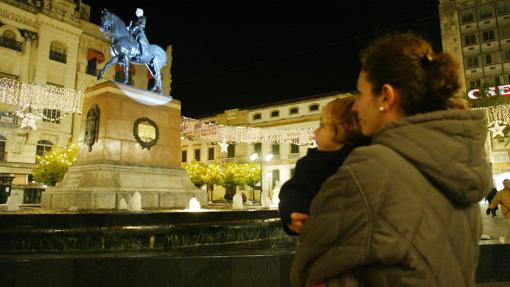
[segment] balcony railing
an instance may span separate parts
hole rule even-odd
[[[0,37],[0,46],[10,49],[18,51],[20,51],[21,53],[22,49],[23,43],[9,38],[4,37]]]
[[[67,58],[66,54],[65,54],[58,52],[50,50],[49,58],[52,60],[57,61],[62,63],[66,63],[67,59]]]

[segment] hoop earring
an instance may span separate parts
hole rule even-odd
[[[382,106],[380,106],[378,110],[380,111],[378,112],[385,112],[385,108]]]

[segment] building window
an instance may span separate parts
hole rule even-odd
[[[186,163],[187,161],[187,151],[182,151],[181,154],[181,162]]]
[[[485,54],[484,57],[485,65],[499,64],[500,62],[500,54],[498,53],[494,53],[490,54]]]
[[[497,1],[496,6],[497,4],[497,13],[498,15],[502,15],[510,13],[510,1],[508,0],[499,0],[501,1]]]
[[[253,115],[253,120],[260,120],[261,118],[261,114],[259,113]]]
[[[0,162],[2,162],[6,161],[6,138],[4,136],[0,135]]]
[[[279,117],[279,111],[277,110],[273,111],[271,111],[271,118],[278,117]]]
[[[194,160],[196,161],[200,161],[200,156],[201,150],[199,149],[195,149],[194,152]]]
[[[147,89],[149,90],[153,87],[155,83],[155,79],[153,78],[149,78],[151,79],[148,79]]]
[[[500,76],[496,76],[495,78],[494,76],[494,82],[495,86],[499,86],[502,85],[501,77]]]
[[[470,34],[468,34],[464,36],[464,45],[466,46],[473,45],[477,43],[476,36],[476,34],[474,33]]]
[[[36,155],[41,157],[45,155],[44,154],[52,150],[53,143],[49,141],[45,140],[41,140],[37,142],[36,151]]]
[[[499,28],[499,34],[501,38],[506,38],[510,37],[510,24],[504,24],[506,25],[501,25]]]
[[[463,13],[461,17],[462,21],[462,24],[469,23],[474,21],[474,15],[473,11],[467,11]]]
[[[481,86],[481,80],[479,79],[472,79],[470,80],[469,81],[469,85],[468,85],[470,90],[480,88]]]
[[[280,184],[280,170],[278,169],[276,169],[272,171],[272,181],[273,187],[274,187]]]
[[[227,158],[235,158],[235,144],[229,144],[227,150]]]
[[[123,70],[121,71],[116,71],[115,74],[115,81],[123,83],[125,79],[125,76]],[[132,73],[130,69],[128,79],[128,84],[131,85],[132,83]]]
[[[309,112],[311,112],[318,111],[319,109],[319,104],[311,104],[309,107]]]
[[[467,68],[471,68],[478,67],[479,65],[479,56],[470,56],[466,57],[466,62]]]
[[[487,65],[492,64],[492,56],[490,54],[486,54],[484,58],[485,58],[485,64]]]
[[[289,114],[291,115],[298,114],[299,110],[298,107],[294,107],[289,109]]]
[[[483,42],[491,41],[495,39],[495,34],[494,30],[489,30],[487,31],[483,31],[482,34],[482,38]]]
[[[281,155],[280,154],[280,145],[278,144],[273,144],[271,147],[271,153],[275,156]]]
[[[483,20],[488,18],[493,17],[493,12],[492,5],[484,5],[478,7],[478,15],[480,20]]]
[[[91,58],[93,59],[88,60],[87,69],[86,73],[90,75],[97,75],[97,66],[98,60],[95,58]]]
[[[214,160],[215,158],[215,151],[214,147],[210,147],[209,149],[208,147],[208,160]]]
[[[42,118],[43,122],[49,122],[59,124],[60,122],[61,117],[61,113],[59,110],[55,109],[43,109],[43,111]]]
[[[260,143],[255,143],[254,146],[254,152],[260,155],[262,150],[262,144]]]
[[[294,144],[290,144],[290,153],[292,154],[296,154],[300,152],[299,149],[299,145]]]
[[[49,57],[50,59],[58,62],[65,63],[67,62],[67,58],[66,51],[67,49],[65,45],[61,43],[55,41],[51,43],[50,48]]]
[[[10,30],[5,30],[0,38],[0,46],[10,49],[18,51],[22,51],[22,47],[23,43],[21,42],[16,41],[16,36],[14,32]]]

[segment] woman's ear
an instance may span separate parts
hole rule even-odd
[[[394,108],[399,105],[398,104],[400,99],[400,95],[398,90],[391,85],[389,84],[384,84],[381,89],[380,98],[380,104],[385,110],[389,110]]]

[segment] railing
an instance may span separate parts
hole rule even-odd
[[[0,46],[10,49],[22,52],[23,43],[9,38],[4,37],[0,37]]]
[[[52,60],[57,61],[62,63],[66,63],[67,62],[67,58],[66,54],[65,54],[58,52],[50,50],[49,58]]]
[[[291,159],[298,159],[302,157],[303,156],[299,153],[292,153],[288,155],[288,158]]]

